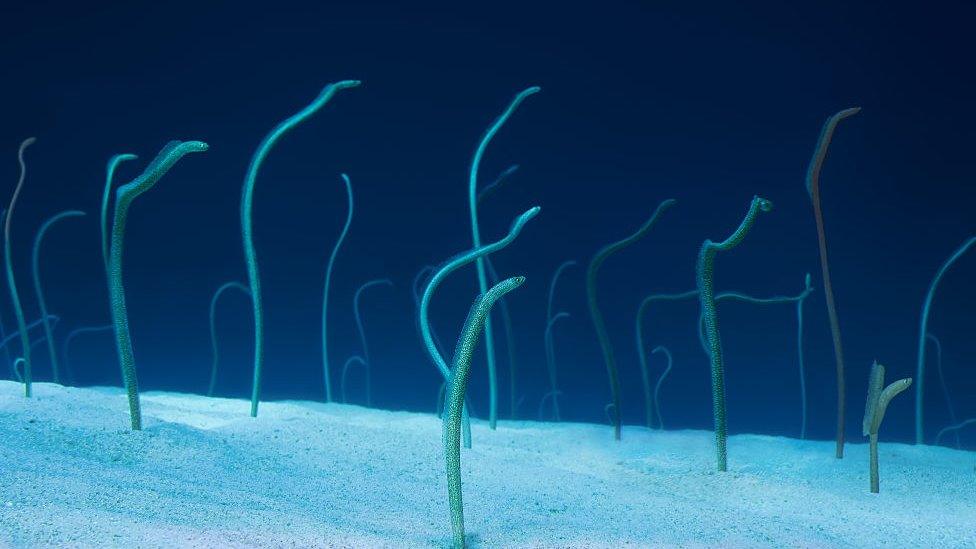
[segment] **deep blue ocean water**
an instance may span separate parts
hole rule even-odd
[[[482,186],[514,163],[520,167],[479,209],[483,239],[499,239],[517,214],[537,204],[543,210],[510,247],[492,257],[501,277],[525,275],[528,282],[509,298],[516,348],[516,416],[532,419],[548,386],[543,341],[549,280],[559,263],[576,260],[559,283],[555,308],[571,315],[553,331],[564,419],[603,422],[611,390],[585,301],[584,267],[598,249],[635,231],[664,198],[678,200],[644,239],[609,259],[600,272],[600,302],[620,368],[624,422],[643,422],[643,399],[634,340],[634,314],[644,295],[695,289],[695,259],[704,238],[723,239],[737,226],[754,194],[775,203],[739,247],[716,260],[716,288],[760,296],[797,294],[809,272],[815,291],[806,302],[804,340],[810,438],[833,438],[836,400],[834,358],[823,296],[814,219],[803,179],[823,121],[841,108],[863,107],[837,129],[821,179],[824,215],[847,366],[848,436],[858,441],[868,371],[874,359],[886,363],[890,378],[915,376],[919,315],[928,285],[942,262],[976,230],[973,202],[974,85],[970,63],[972,6],[948,2],[924,7],[833,2],[815,5],[621,2],[589,7],[501,2],[468,6],[366,3],[63,3],[42,1],[3,6],[1,14],[0,203],[7,203],[17,181],[16,148],[25,137],[38,137],[27,153],[28,174],[12,225],[12,258],[28,321],[40,314],[30,279],[30,242],[43,220],[64,209],[81,209],[89,215],[52,227],[40,262],[49,309],[62,318],[55,333],[60,346],[69,330],[110,321],[97,221],[106,161],[117,152],[141,156],[119,168],[117,183],[129,182],[170,139],[206,141],[211,150],[185,159],[133,205],[126,234],[125,281],[136,361],[142,388],[205,392],[210,371],[208,300],[222,282],[246,279],[239,218],[242,183],[252,152],[272,127],[310,102],[329,81],[362,79],[278,143],[264,164],[255,189],[254,226],[262,276],[267,332],[263,396],[268,399],[323,399],[320,323],[324,268],[346,215],[342,172],[350,175],[356,198],[355,218],[335,264],[328,315],[333,383],[346,357],[362,353],[352,311],[355,288],[371,279],[388,278],[395,284],[363,293],[362,308],[372,362],[372,403],[383,408],[433,411],[440,379],[417,334],[411,283],[418,270],[472,247],[467,188],[469,161],[481,135],[520,89],[539,85],[489,145],[479,173]],[[800,416],[794,307],[720,304],[731,431],[798,435]],[[697,340],[695,300],[656,306],[647,318],[648,346],[667,345],[675,366],[662,389],[662,409],[669,427],[711,427],[708,361]],[[976,416],[976,351],[972,349],[975,258],[971,251],[950,268],[933,302],[929,328],[942,342],[945,379],[959,418]],[[221,360],[217,393],[246,398],[251,389],[252,318],[246,297],[228,293],[218,312]],[[107,331],[74,340],[70,383],[87,386],[121,383],[112,337]],[[478,288],[475,270],[469,266],[450,276],[435,300],[431,321],[449,351]],[[950,421],[930,351],[926,396],[926,431],[931,435]],[[887,439],[913,439],[913,391],[893,402],[884,425]],[[510,417],[509,364],[501,318],[495,317],[501,418]],[[471,387],[472,406],[483,417],[487,408],[487,377],[480,349]],[[363,378],[353,370],[347,391],[352,402],[365,402]],[[9,334],[15,323],[6,287],[0,294],[0,314]],[[45,350],[35,350],[37,380],[51,378]],[[655,354],[650,367],[656,376],[664,366]],[[976,446],[972,428],[961,441]]]

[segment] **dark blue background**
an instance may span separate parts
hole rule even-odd
[[[112,153],[136,152],[142,159],[120,167],[118,181],[130,180],[169,139],[204,139],[212,150],[187,158],[133,206],[127,233],[126,279],[135,350],[143,389],[205,391],[210,360],[206,312],[211,292],[225,280],[245,280],[238,214],[242,181],[251,153],[270,128],[312,100],[326,82],[362,78],[363,87],[345,92],[273,149],[256,183],[255,228],[266,299],[267,355],[264,394],[266,398],[322,398],[319,323],[324,266],[346,214],[340,171],[351,175],[357,199],[356,217],[334,272],[330,334],[335,383],[344,357],[360,352],[351,310],[353,290],[369,278],[390,277],[397,287],[372,289],[363,300],[374,366],[374,399],[381,407],[432,410],[439,379],[416,336],[410,282],[416,270],[470,247],[466,169],[479,136],[520,88],[539,84],[544,90],[527,101],[492,143],[482,166],[485,183],[513,162],[523,166],[509,185],[486,201],[481,210],[483,235],[491,241],[505,232],[514,215],[537,203],[544,211],[514,244],[494,258],[503,275],[525,274],[529,282],[513,296],[522,416],[533,417],[546,383],[541,342],[547,286],[554,267],[567,258],[585,263],[599,247],[634,231],[664,197],[679,201],[645,240],[610,259],[601,271],[602,305],[619,355],[626,422],[639,423],[643,412],[633,336],[633,312],[644,294],[693,288],[695,256],[702,239],[727,237],[757,192],[776,204],[738,249],[717,259],[717,287],[765,295],[798,292],[808,271],[818,290],[808,303],[806,342],[812,436],[832,438],[835,402],[833,357],[822,295],[813,216],[802,178],[824,118],[842,108],[859,104],[863,112],[841,124],[823,173],[823,201],[848,364],[849,430],[857,441],[867,369],[875,357],[887,364],[890,378],[914,375],[918,314],[929,281],[939,265],[976,227],[974,216],[973,8],[943,2],[915,8],[894,3],[765,3],[614,2],[583,5],[499,2],[441,6],[400,3],[183,2],[65,3],[38,1],[5,5],[0,16],[2,187],[7,198],[17,179],[16,147],[25,136],[39,137],[28,155],[29,177],[14,218],[14,258],[29,318],[38,315],[28,271],[32,234],[48,215],[76,207],[90,213],[51,230],[42,262],[50,309],[64,317],[58,332],[109,319],[96,220],[106,161]],[[722,306],[731,430],[796,435],[799,419],[793,307]],[[570,420],[602,421],[609,392],[602,360],[585,307],[581,267],[566,272],[557,306],[573,315],[555,334],[565,411]],[[695,302],[660,306],[648,322],[650,343],[672,347],[676,367],[666,386],[662,409],[670,427],[709,428],[711,416],[707,362],[694,338]],[[972,350],[975,257],[965,257],[948,273],[936,300],[930,324],[945,346],[945,371],[961,417],[976,416],[976,352]],[[223,352],[219,393],[243,397],[250,393],[250,304],[236,294],[220,306]],[[433,322],[450,347],[476,290],[474,269],[455,274],[436,298]],[[73,347],[76,384],[118,384],[111,337],[99,333]],[[886,438],[909,436],[913,396],[905,395],[890,407]],[[927,398],[930,435],[948,421],[933,368]],[[478,363],[472,388],[476,409],[486,410],[485,366]],[[508,387],[503,338],[498,335],[502,389]],[[2,314],[9,331],[14,319],[4,290]],[[38,351],[38,377],[48,376],[44,353]],[[501,393],[502,416],[508,415],[508,393]],[[349,391],[361,401],[361,380]]]

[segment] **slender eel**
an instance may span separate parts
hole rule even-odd
[[[944,435],[950,432],[956,432],[958,437],[958,430],[970,425],[976,425],[976,418],[971,418],[955,424],[948,426],[942,429],[937,435],[935,440],[935,444],[939,444]]]
[[[544,421],[544,416],[543,412],[545,408],[545,404],[550,398],[554,399],[558,396],[562,394],[562,391],[547,391],[542,397],[539,404],[537,415],[539,421]]]
[[[659,396],[661,385],[672,369],[673,360],[670,352],[665,346],[658,346],[652,350],[652,354],[660,352],[664,354],[667,361],[667,365],[665,369],[659,377],[655,385],[654,394],[654,404],[659,428],[663,430],[664,428],[663,419],[660,410],[660,400]]]
[[[697,278],[701,311],[705,324],[711,367],[713,412],[715,431],[717,470],[722,473],[727,470],[727,425],[725,399],[724,368],[713,281],[714,259],[717,252],[730,250],[742,242],[754,223],[760,212],[769,212],[772,208],[772,202],[757,196],[752,201],[745,217],[737,229],[725,241],[715,242],[708,239],[702,244],[697,265]]]
[[[11,378],[15,377],[13,367],[13,359],[7,347],[3,347],[3,351],[5,359],[5,363],[9,365],[11,369]],[[6,338],[6,329],[2,320],[2,315],[0,315],[0,339]],[[6,209],[0,209],[0,225],[5,225]]]
[[[971,237],[964,242],[941,266],[929,286],[923,305],[920,317],[920,325],[918,339],[917,365],[915,393],[915,444],[924,444],[924,415],[925,359],[925,336],[928,332],[928,318],[932,302],[938,286],[948,269],[968,250],[976,243],[976,237]]]
[[[340,390],[342,402],[344,404],[348,403],[346,389],[347,372],[352,364],[357,363],[365,369],[368,368],[368,361],[361,356],[355,355],[348,358],[343,365],[341,376],[341,381]]]
[[[544,333],[544,342],[547,371],[549,377],[550,387],[548,394],[552,394],[553,417],[557,422],[562,420],[557,397],[563,393],[557,388],[557,372],[552,334],[552,329],[559,318],[569,317],[568,313],[553,314],[556,286],[564,270],[577,265],[577,261],[567,260],[560,264],[555,270],[551,279],[547,298],[546,321]]]
[[[957,420],[955,410],[944,374],[942,360],[942,348],[940,340],[931,333],[926,334],[926,340],[935,347],[936,355],[936,365],[942,391],[950,419],[950,425],[956,424]],[[956,447],[959,448],[961,443],[958,431],[955,433]]]
[[[366,382],[366,405],[371,406],[372,399],[371,378],[371,358],[369,352],[363,323],[359,305],[362,292],[367,289],[374,286],[381,285],[393,286],[393,282],[388,279],[378,279],[366,282],[358,288],[354,295],[353,303],[354,315],[359,336],[362,347]],[[342,401],[345,402],[345,396]]]
[[[33,242],[32,257],[32,271],[35,291],[39,306],[42,319],[46,319],[48,315],[47,306],[40,279],[40,251],[43,238],[52,225],[65,218],[84,216],[84,212],[76,210],[70,210],[56,214],[44,222],[38,231]],[[43,324],[49,357],[52,368],[52,375],[54,383],[61,383],[60,370],[53,335],[53,330],[51,324],[45,320]]]
[[[879,494],[878,443],[878,432],[888,406],[891,400],[898,394],[908,389],[912,382],[912,378],[903,378],[884,387],[885,367],[875,361],[870,373],[865,414],[862,425],[862,434],[869,437],[869,464],[870,492]]]
[[[18,382],[23,382],[23,376],[21,372],[17,370],[17,364],[23,365],[24,361],[22,357],[18,357],[13,363],[13,372],[15,377]],[[31,350],[32,349],[45,342],[46,338],[45,336],[41,336],[35,340],[30,343]],[[55,324],[58,319],[55,315],[50,315],[55,319]]]
[[[837,389],[837,422],[835,448],[835,458],[843,458],[844,452],[845,433],[846,387],[843,352],[839,321],[833,292],[829,267],[825,232],[820,195],[820,176],[832,137],[839,122],[858,113],[861,108],[855,107],[842,110],[831,116],[824,124],[807,171],[805,181],[806,188],[811,200],[815,218],[825,298],[832,336],[836,367]]]
[[[342,229],[328,260],[324,282],[321,327],[323,374],[326,402],[332,402],[331,374],[328,355],[328,342],[327,335],[328,317],[327,310],[333,269],[339,250],[347,235],[354,215],[354,199],[350,178],[345,174],[341,174],[347,197],[347,216]]]
[[[546,395],[552,395],[553,418],[556,422],[561,421],[561,413],[558,402],[558,397],[563,393],[556,388],[556,366],[555,353],[552,332],[554,326],[559,320],[570,317],[569,313],[561,312],[550,318],[545,330],[544,335],[545,355],[550,376],[550,390]]]
[[[525,277],[513,277],[499,283],[477,298],[470,309],[455,350],[453,372],[448,381],[447,403],[443,421],[443,441],[445,457],[453,546],[458,549],[465,548],[465,540],[460,461],[461,428],[466,390],[470,375],[472,356],[485,322],[494,303],[504,295],[520,286],[525,281]]]
[[[181,142],[172,140],[161,151],[141,175],[117,189],[110,250],[109,271],[109,284],[112,315],[120,364],[127,393],[132,430],[141,430],[142,424],[136,371],[129,327],[122,273],[124,234],[129,209],[135,198],[152,188],[185,154],[207,151],[208,144],[198,141]]]
[[[215,292],[211,299],[209,309],[209,323],[212,354],[212,358],[210,378],[207,394],[209,396],[213,396],[216,386],[218,365],[219,361],[219,351],[217,342],[216,325],[216,306],[220,298],[226,290],[236,289],[248,296],[251,295],[250,290],[242,283],[235,281],[231,281],[220,286]]]
[[[614,440],[620,440],[622,423],[620,401],[620,383],[614,353],[602,314],[598,305],[596,284],[597,274],[601,265],[611,255],[639,240],[648,233],[662,213],[677,202],[673,199],[667,199],[662,202],[647,221],[634,233],[626,238],[608,245],[597,252],[591,261],[587,270],[586,287],[589,310],[603,354],[610,385],[614,416],[611,418],[614,429]]]
[[[652,394],[649,370],[645,349],[646,345],[644,338],[644,319],[646,309],[653,303],[659,301],[676,301],[698,297],[697,289],[685,292],[672,294],[656,294],[645,297],[641,302],[638,308],[635,321],[635,335],[645,401],[645,423],[648,428],[653,428],[654,400]]]
[[[801,440],[806,440],[807,424],[807,399],[806,380],[804,358],[803,335],[803,307],[806,297],[813,291],[811,287],[811,277],[808,272],[805,276],[805,287],[804,291],[796,302],[797,320],[797,338],[798,344],[797,348],[799,377],[801,400]]]
[[[482,246],[478,218],[478,173],[480,164],[485,151],[490,141],[523,101],[528,97],[540,91],[540,87],[529,87],[516,95],[505,110],[491,125],[483,135],[476,149],[471,162],[469,173],[469,205],[472,234],[472,246],[476,249]],[[487,360],[489,383],[489,428],[495,430],[497,421],[497,380],[492,323],[489,317],[485,322],[485,347]],[[486,293],[488,285],[485,262],[480,255],[475,261],[480,292]]]
[[[21,383],[25,381],[24,380],[22,370],[18,369],[18,365],[22,367],[25,361],[22,357],[18,357],[13,361],[12,366],[13,377],[16,381]]]
[[[23,380],[25,387],[25,396],[29,398],[32,394],[32,375],[31,346],[28,338],[25,318],[16,284],[12,262],[11,241],[10,235],[13,215],[16,204],[24,184],[26,173],[26,166],[24,160],[24,150],[37,140],[32,137],[24,140],[18,150],[18,161],[20,168],[20,176],[11,200],[4,223],[4,256],[7,281],[20,335],[24,366]]]
[[[13,368],[12,357],[10,354],[9,349],[5,346],[3,346],[2,350],[4,354],[6,363],[10,366],[11,370],[11,377],[13,377]],[[1,319],[0,321],[0,338],[6,338],[6,333]]]
[[[451,379],[450,369],[434,342],[429,320],[429,307],[434,291],[447,276],[459,268],[474,261],[478,258],[493,253],[506,247],[520,234],[525,224],[539,213],[540,207],[533,207],[516,218],[513,222],[507,235],[498,241],[458,254],[436,269],[433,275],[428,282],[422,296],[418,314],[420,327],[425,345],[432,359],[446,381]],[[465,446],[470,447],[469,422],[465,421]]]
[[[264,354],[264,327],[263,306],[260,276],[256,249],[254,245],[252,212],[254,187],[260,167],[273,146],[282,136],[318,111],[339,91],[360,85],[359,81],[347,80],[327,85],[315,100],[297,113],[278,124],[264,138],[253,155],[244,180],[241,203],[241,221],[243,246],[247,266],[248,286],[251,290],[254,319],[254,364],[250,415],[256,418],[258,411]],[[331,400],[328,372],[326,373],[327,400]]]
[[[138,155],[132,154],[124,153],[113,155],[109,160],[106,167],[106,176],[103,188],[99,224],[100,222],[101,241],[103,261],[106,278],[106,286],[109,293],[111,292],[110,288],[109,271],[111,231],[112,229],[111,224],[108,219],[111,211],[111,198],[115,173],[119,165],[123,162],[138,159]]]

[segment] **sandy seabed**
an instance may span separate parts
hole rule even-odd
[[[125,394],[118,388],[69,388],[37,382],[33,399],[25,399],[21,384],[0,380],[0,547],[436,547],[449,545],[450,533],[440,422],[434,415],[297,401],[261,403],[260,418],[250,418],[246,401],[150,391],[142,396],[144,431],[129,432]],[[849,444],[846,459],[835,460],[832,441],[808,441],[757,435],[737,435],[729,438],[729,473],[715,474],[712,435],[709,431],[652,431],[636,427],[625,428],[622,442],[614,443],[610,427],[594,424],[502,422],[494,433],[482,422],[473,422],[474,449],[462,452],[466,526],[474,547],[976,547],[976,453],[937,447],[881,443],[881,495],[868,493],[867,444]]]

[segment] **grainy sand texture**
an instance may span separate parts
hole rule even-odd
[[[34,398],[25,399],[21,385],[0,380],[0,545],[15,547],[444,547],[451,541],[439,420],[434,415],[305,402],[265,402],[257,419],[250,418],[246,401],[159,392],[143,394],[144,431],[130,433],[124,393],[118,389],[78,389],[37,382]],[[630,426],[617,444],[608,426],[564,423],[502,422],[495,433],[479,420],[473,423],[474,448],[461,453],[466,525],[472,547],[976,547],[976,453],[937,447],[885,443],[881,445],[881,494],[869,494],[866,444],[850,444],[845,460],[833,458],[833,441],[807,441],[756,435],[729,437],[729,473],[714,473],[712,433],[705,431],[654,431]]]

